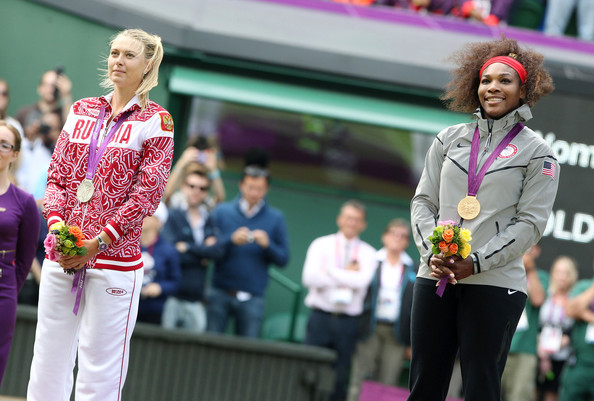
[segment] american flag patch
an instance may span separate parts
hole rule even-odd
[[[544,161],[542,170],[542,174],[547,175],[553,178],[555,178],[555,165],[552,163],[548,161]]]

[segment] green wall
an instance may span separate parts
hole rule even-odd
[[[73,83],[72,93],[75,100],[80,98],[100,95],[105,92],[99,85],[99,69],[105,65],[104,58],[108,53],[110,37],[118,31],[38,4],[23,0],[2,0],[2,24],[0,24],[0,55],[0,77],[6,80],[11,88],[11,97],[8,114],[14,115],[21,106],[33,103],[37,100],[36,88],[43,72],[53,69],[60,65],[64,66],[66,74]],[[151,99],[166,106],[168,99],[165,80],[169,67],[163,66],[160,85],[151,92]]]

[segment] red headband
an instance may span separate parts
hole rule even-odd
[[[501,63],[506,65],[514,69],[518,74],[522,83],[525,83],[527,77],[527,73],[523,65],[514,58],[509,56],[498,56],[490,59],[486,61],[480,70],[479,75],[479,80],[485,68],[494,63]]]

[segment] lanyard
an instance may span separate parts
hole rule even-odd
[[[347,268],[344,265],[344,258],[342,262],[340,256],[341,255],[339,243],[339,236],[335,234],[335,247],[336,261],[336,265],[339,269],[343,268]],[[356,262],[359,248],[359,244],[360,242],[361,241],[357,240],[351,252],[352,256],[350,260],[352,262]]]
[[[469,163],[468,180],[468,196],[476,196],[477,192],[488,169],[493,163],[498,156],[524,127],[522,123],[517,123],[508,133],[498,145],[494,151],[490,155],[478,173],[476,172],[477,168],[479,148],[480,144],[480,137],[478,125],[475,129],[471,146],[471,150]]]
[[[382,283],[382,275],[384,271],[383,268],[387,261],[386,257],[379,265],[378,270],[378,291],[382,290],[381,289]],[[400,289],[402,284],[403,279],[406,268],[404,264],[400,260],[398,263],[400,264],[401,268],[401,272],[397,285],[396,289]],[[387,266],[387,268],[391,268],[393,266]]]
[[[112,128],[104,139],[98,150],[97,148],[97,144],[105,113],[105,105],[102,105],[95,125],[89,149],[89,155],[86,176],[87,179],[92,180],[98,166],[100,160],[109,142],[117,130],[133,111],[130,110],[121,115],[116,124]]]

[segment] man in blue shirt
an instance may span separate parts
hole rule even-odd
[[[233,201],[220,204],[211,215],[218,233],[217,245],[223,248],[223,257],[216,261],[211,290],[208,298],[207,317],[207,331],[224,332],[230,316],[235,318],[235,335],[254,337],[259,336],[264,313],[265,292],[268,282],[268,268],[271,263],[280,267],[287,265],[289,257],[288,237],[284,215],[281,211],[268,205],[265,199],[269,186],[269,174],[265,166],[246,165],[239,185],[240,193]]]

